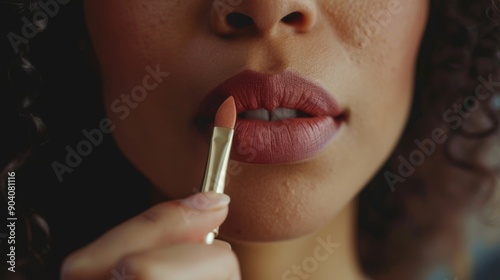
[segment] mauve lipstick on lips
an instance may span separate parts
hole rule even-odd
[[[292,72],[285,72],[277,75],[259,73],[247,70],[227,80],[212,90],[202,102],[195,121],[196,125],[201,129],[206,131],[220,105],[230,96],[234,96],[238,116],[231,154],[231,158],[238,161],[257,164],[274,164],[287,163],[303,160],[313,156],[318,153],[329,144],[339,129],[343,119],[342,111],[333,98],[325,89],[311,82]]]

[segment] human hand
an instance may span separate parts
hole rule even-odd
[[[205,236],[224,221],[228,212],[229,196],[213,193],[199,193],[182,200],[170,201],[159,204],[137,216],[112,229],[90,244],[69,255],[63,263],[61,274],[61,280],[81,280],[85,279],[100,280],[123,279],[146,280],[158,279],[193,280],[241,280],[238,262],[228,243],[218,240],[212,245],[207,245],[203,243]]]

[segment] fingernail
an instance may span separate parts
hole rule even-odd
[[[198,193],[182,200],[181,199],[181,203],[186,206],[198,210],[213,210],[224,207],[228,205],[230,201],[229,195],[212,192],[201,192],[203,193]]]
[[[231,247],[230,243],[226,242],[221,240],[215,239],[213,245],[219,246],[223,248],[228,250],[232,250],[232,245]]]

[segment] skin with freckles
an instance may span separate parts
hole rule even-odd
[[[256,165],[232,161],[225,192],[232,198],[228,216],[221,228],[221,237],[235,244],[235,251],[249,264],[258,248],[249,249],[245,244],[296,239],[306,245],[323,231],[343,227],[339,232],[349,232],[354,216],[352,209],[357,194],[385,161],[398,141],[408,116],[411,103],[417,53],[426,22],[428,1],[394,0],[356,1],[334,0],[291,0],[287,1],[245,0],[230,9],[218,10],[212,1],[116,0],[87,0],[85,4],[86,20],[100,67],[107,115],[116,126],[114,137],[123,154],[153,183],[158,194],[164,199],[177,199],[191,195],[201,185],[208,151],[208,144],[192,122],[200,103],[212,89],[224,81],[245,70],[271,74],[293,71],[327,89],[348,116],[333,141],[316,155],[303,161],[276,165]],[[143,85],[148,68],[164,74],[140,101],[122,99],[122,94],[129,94],[137,85]],[[250,23],[238,28],[225,20],[229,13],[237,13],[251,19]],[[347,233],[337,236],[348,253],[352,248]],[[281,19],[294,12],[301,16],[287,21]],[[256,270],[248,269],[242,264],[242,270],[258,274]]]

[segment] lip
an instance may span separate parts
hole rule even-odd
[[[243,162],[257,164],[280,164],[304,160],[317,154],[325,148],[334,138],[344,120],[342,110],[329,92],[320,86],[290,71],[273,75],[246,70],[222,83],[210,92],[202,102],[195,118],[195,124],[200,131],[206,135],[210,132],[215,114],[222,102],[230,96],[234,96],[237,112],[239,116],[236,123],[231,155],[231,159]],[[308,117],[302,117],[272,121],[257,120],[241,118],[241,114],[247,111],[260,109],[261,108],[271,111],[277,108],[288,108],[304,112]]]

